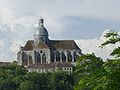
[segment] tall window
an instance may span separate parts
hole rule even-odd
[[[72,56],[70,51],[68,51],[68,62],[72,62]]]
[[[46,57],[45,53],[43,53],[42,58],[42,62],[45,63],[46,63]]]
[[[37,51],[37,63],[41,63],[41,57],[39,53]]]
[[[56,51],[56,61],[60,61],[60,52],[58,51]]]

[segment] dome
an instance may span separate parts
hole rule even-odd
[[[45,27],[43,26],[39,26],[41,27],[38,27],[35,31],[34,35],[38,35],[42,36],[45,35],[43,36],[48,36],[48,33]]]
[[[39,25],[36,29],[34,35],[44,36],[48,36],[48,33],[46,29],[43,24],[44,23],[43,19],[40,19],[39,21]]]

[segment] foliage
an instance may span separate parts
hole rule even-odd
[[[97,81],[96,77],[100,77],[103,73],[101,73],[101,69],[102,71],[101,67],[103,64],[103,62],[101,58],[97,57],[93,54],[86,54],[88,55],[84,55],[79,58],[77,62],[77,65],[75,71],[75,82],[76,80],[75,84],[75,88],[73,89],[77,90],[81,89],[82,90],[88,90],[86,89],[90,90],[89,89],[91,90],[94,85],[95,85]]]
[[[120,57],[120,48],[119,45],[117,49],[116,47],[111,54],[112,56],[116,56],[115,59],[109,59],[103,63],[102,61],[103,60],[99,58],[94,56],[95,55],[90,54],[84,55],[82,56],[78,59],[76,68],[75,73],[75,80],[76,80],[74,88],[76,90],[120,90],[120,59],[117,57]],[[114,44],[120,42],[120,37],[117,32],[113,31],[110,31],[108,34],[107,32],[105,36],[107,40],[102,44],[101,45],[102,48],[109,44]]]
[[[73,90],[73,77],[72,79],[71,75],[69,75],[63,72],[57,72],[56,74],[56,72],[52,74],[51,81],[51,86],[52,86],[50,90]]]
[[[115,44],[119,42],[120,42],[120,35],[116,32],[111,30],[111,31],[107,33],[104,35],[106,38],[107,39],[106,42],[102,43],[100,47],[102,48],[109,44]],[[115,58],[120,57],[120,47],[118,45],[118,47],[114,49],[110,55],[117,57]]]
[[[34,82],[30,81],[25,81],[21,83],[19,89],[20,90],[35,90],[35,87]]]
[[[110,31],[103,36],[107,39],[109,40],[106,40],[102,45],[101,43],[101,47],[103,47],[109,44],[114,44],[118,42],[120,42],[120,37],[118,33],[112,30]]]
[[[45,73],[27,72],[27,71],[24,67],[20,66],[17,66],[15,63],[10,66],[6,67],[7,66],[0,67],[0,90],[9,90],[7,89],[12,90],[73,90],[74,79],[71,73],[70,75],[69,75],[60,71],[58,72],[49,73]]]

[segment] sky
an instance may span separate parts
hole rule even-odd
[[[112,50],[120,44],[118,43],[115,45],[109,45],[106,47],[102,49],[99,48],[100,44],[104,42],[105,41],[104,34],[110,30],[114,30],[118,32],[120,32],[120,14],[119,10],[120,6],[120,0],[0,0],[0,61],[12,61],[16,60],[16,54],[19,50],[20,45],[24,46],[27,40],[32,39],[33,39],[33,35],[38,22],[39,17],[43,17],[43,18],[45,22],[45,26],[47,29],[49,33],[49,38],[52,39],[67,39],[67,40],[71,39],[75,40],[75,41],[82,50],[83,53],[91,53],[93,52],[97,55],[95,56],[102,57],[105,61],[107,58],[111,58],[109,55]]]

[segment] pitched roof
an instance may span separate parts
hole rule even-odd
[[[32,40],[28,40],[26,44],[23,48],[23,50],[33,50],[34,46],[34,41]]]
[[[23,50],[28,51],[29,50],[33,50],[35,48],[50,48],[42,41],[36,45],[34,45],[34,41],[32,40],[28,40],[24,47],[23,46]]]
[[[42,41],[36,45],[35,44],[35,48],[50,48]]]
[[[33,50],[34,48],[49,48],[54,50],[56,50],[56,49],[63,49],[63,50],[80,50],[80,48],[77,46],[77,44],[74,42],[74,40],[51,40],[49,41],[49,45],[47,45],[42,41],[36,45],[36,46],[34,45],[34,41],[33,40],[28,40],[25,46],[23,47],[23,50],[26,50],[27,51],[27,50]],[[34,46],[35,46],[35,47]]]
[[[50,40],[50,46],[48,46],[52,49],[62,49],[66,50],[64,49],[73,50],[77,50],[75,49],[80,50],[80,49],[76,44],[74,41],[75,40]]]

